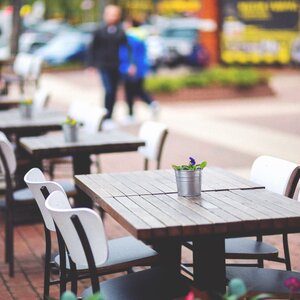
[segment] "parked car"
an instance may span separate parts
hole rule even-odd
[[[161,32],[162,41],[166,50],[165,54],[163,58],[164,63],[170,66],[175,66],[181,63],[188,64],[195,66],[203,66],[207,64],[207,53],[203,47],[199,42],[201,35],[201,31],[209,31],[214,30],[216,25],[211,21],[209,21],[191,18],[178,18],[176,19],[169,19],[168,21],[164,20],[164,28]],[[204,54],[200,54],[201,50]]]
[[[49,41],[60,32],[70,30],[71,26],[61,21],[50,19],[52,20],[46,20],[32,26],[25,28],[25,31],[21,35],[19,40],[19,44],[20,52],[33,53],[39,48],[47,44],[48,40]]]
[[[57,65],[65,63],[71,61],[75,60],[79,60],[84,61],[88,47],[91,40],[91,35],[83,33],[77,30],[68,30],[60,33],[52,39],[44,46],[36,50],[34,53],[39,56],[47,63],[51,65]]]

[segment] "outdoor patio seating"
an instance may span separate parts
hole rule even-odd
[[[45,206],[45,200],[47,196],[55,191],[59,191],[65,196],[60,204],[63,208],[72,209],[62,188],[58,183],[50,181],[46,181],[44,176],[40,169],[34,168],[29,171],[25,176],[24,180],[32,192],[35,198],[43,217],[45,230],[45,256],[44,291],[44,300],[49,296],[49,286],[55,284],[60,284],[61,292],[66,291],[66,283],[72,280],[72,289],[76,294],[77,290],[77,279],[79,279],[87,277],[88,268],[87,263],[83,261],[75,267],[72,262],[65,254],[66,248],[58,233],[59,251],[60,255],[56,256],[51,263],[51,231],[57,231],[51,215]],[[110,257],[103,266],[97,268],[97,276],[125,271],[127,271],[134,266],[146,266],[154,264],[158,258],[156,252],[142,243],[131,237],[124,237],[108,241],[108,246]],[[59,268],[60,273],[59,280],[50,281],[50,269],[53,264]]]
[[[300,168],[297,164],[277,158],[269,156],[260,156],[253,163],[251,171],[251,180],[264,186],[268,190],[290,198],[293,198],[298,181],[300,177]],[[256,240],[245,238],[234,238],[226,239],[225,243],[226,251],[225,255],[227,259],[254,260],[258,260],[257,264],[246,263],[232,263],[228,265],[256,266],[263,267],[263,260],[269,260],[284,263],[287,270],[291,270],[291,266],[288,242],[288,235],[283,232],[282,238],[284,253],[284,258],[278,257],[278,249],[273,246],[262,241],[262,236],[258,235]],[[184,245],[193,251],[193,246],[191,242]]]
[[[42,69],[43,62],[41,58],[25,53],[19,53],[16,57],[13,64],[13,74],[9,75],[7,74],[3,74],[2,78],[8,87],[15,82],[19,85],[20,93],[23,94],[24,92],[24,87],[26,83],[34,82],[34,87],[38,87],[38,85]]]
[[[117,300],[136,300],[140,299],[147,300],[154,299],[165,300],[177,298],[186,295],[188,291],[186,281],[181,275],[168,272],[169,271],[156,267],[145,271],[141,271],[114,279],[107,280],[99,284],[98,277],[98,270],[107,266],[111,260],[119,260],[122,252],[130,253],[125,248],[120,245],[118,251],[115,257],[109,246],[110,242],[106,238],[105,232],[101,218],[93,210],[84,208],[76,209],[71,209],[64,194],[60,192],[53,192],[47,199],[46,206],[49,210],[57,227],[58,228],[69,251],[70,257],[76,266],[86,266],[91,280],[92,287],[84,291],[82,295],[84,299],[92,294],[101,290],[104,299]],[[130,237],[132,243],[139,243],[142,245],[133,247],[134,251],[140,248],[143,244]],[[131,265],[128,262],[127,267]]]
[[[97,105],[93,105],[85,103],[81,101],[74,101],[70,106],[67,115],[75,120],[81,124],[81,130],[83,134],[88,133],[90,134],[95,133],[101,130],[102,122],[103,122],[106,111],[105,109],[100,107]],[[64,157],[62,158],[54,158],[49,160],[49,174],[51,179],[55,178],[54,177],[55,166],[59,164],[72,164],[72,157]],[[99,172],[100,170],[100,161],[99,156],[95,156],[93,161],[96,165]]]
[[[23,221],[21,218],[16,219],[17,213],[21,217],[25,207],[32,213],[30,221],[33,222],[41,221],[35,201],[32,194],[28,188],[16,190],[14,187],[14,179],[17,163],[13,147],[4,134],[0,131],[0,157],[1,167],[3,170],[5,177],[5,183],[6,187],[5,194],[5,198],[2,204],[5,211],[5,260],[9,265],[9,272],[10,276],[14,276],[14,226]],[[63,182],[63,185],[67,193],[71,196],[75,196],[76,192],[74,186],[67,182]]]
[[[145,159],[144,164],[144,169],[147,170],[149,166],[149,161],[155,161],[157,170],[160,168],[161,158],[162,153],[164,145],[168,132],[167,126],[163,123],[148,121],[143,123],[139,131],[139,137],[146,142],[146,145],[139,148],[138,152],[143,155]]]

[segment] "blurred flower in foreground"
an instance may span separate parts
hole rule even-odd
[[[286,279],[284,283],[284,284],[291,292],[295,292],[299,290],[300,290],[300,280],[294,277],[289,277],[291,278]]]

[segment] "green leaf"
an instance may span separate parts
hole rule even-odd
[[[205,161],[204,161],[200,164],[199,165],[201,169],[203,169],[207,166],[207,162]]]
[[[103,296],[98,292],[99,293],[97,293],[90,297],[86,299],[88,300],[104,300]]]
[[[257,300],[264,299],[268,299],[274,297],[270,294],[260,294],[256,296],[251,298],[251,300]]]

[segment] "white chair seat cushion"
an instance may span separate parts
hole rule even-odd
[[[119,265],[123,264],[127,262],[131,262],[131,266],[135,266],[133,262],[137,262],[136,266],[140,266],[139,261],[148,258],[151,260],[156,258],[158,254],[151,248],[133,237],[129,236],[110,240],[108,242],[109,252],[109,256],[107,261],[102,265],[96,267],[101,268],[107,268],[114,265]],[[84,270],[88,268],[88,266],[78,265],[76,270]],[[55,263],[59,266],[60,259],[58,254],[55,258]],[[66,265],[67,269],[70,269],[69,261],[67,259]],[[145,263],[141,265],[149,265]]]
[[[33,197],[32,192],[28,189],[30,188],[25,188],[23,189],[18,190],[14,192],[13,191],[13,196],[15,201],[35,201]]]
[[[63,189],[67,195],[68,196],[75,195],[76,193],[76,188],[74,184],[75,183],[73,183],[69,181],[57,181],[57,183],[61,185],[63,188]]]
[[[266,256],[267,257],[274,256],[275,259],[278,255],[278,249],[275,247],[267,243],[257,241],[252,239],[244,238],[230,238],[225,240],[225,244],[226,258],[230,258],[230,256],[234,256],[238,255],[242,259],[243,255],[245,259],[248,259],[255,258],[259,255],[262,259],[265,254]]]

